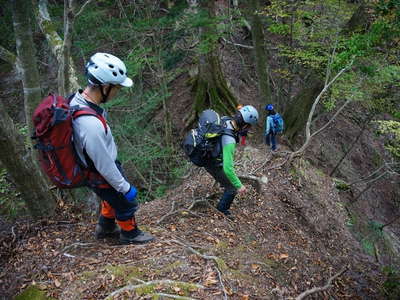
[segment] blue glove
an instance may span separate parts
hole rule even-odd
[[[135,187],[131,186],[129,190],[124,196],[129,202],[131,202],[135,199],[137,195],[137,191]]]

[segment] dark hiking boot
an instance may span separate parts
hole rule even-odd
[[[100,224],[97,224],[95,230],[95,235],[96,239],[102,239],[110,237],[118,237],[120,231],[119,227],[115,224],[114,224],[113,228],[112,228],[108,226],[106,227]]]
[[[127,245],[128,244],[143,244],[151,241],[155,238],[150,234],[146,232],[144,232],[136,228],[137,229],[135,229],[131,231],[127,231],[121,230],[119,239],[121,244]]]
[[[95,231],[95,235],[96,239],[103,239],[109,237],[118,237],[118,236],[120,232],[120,228],[116,224],[114,219],[109,219],[102,216],[100,216],[99,219],[98,223],[96,226]]]
[[[223,211],[217,208],[219,212],[220,211],[223,215],[224,213],[224,216],[231,220],[234,220],[234,217],[230,211],[231,210],[223,210]]]

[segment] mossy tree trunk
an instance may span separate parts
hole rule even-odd
[[[78,78],[70,53],[72,34],[72,30],[75,17],[81,12],[86,5],[84,4],[81,8],[78,13],[75,13],[76,9],[75,1],[71,0],[66,0],[64,13],[66,13],[64,20],[64,41],[58,34],[48,12],[46,0],[39,0],[39,2],[33,0],[36,6],[34,11],[36,15],[37,21],[41,30],[45,36],[52,52],[60,65],[58,73],[58,93],[65,96],[71,92],[79,88]]]
[[[69,74],[72,62],[71,55],[72,37],[72,33],[75,17],[74,18],[75,4],[75,0],[64,0],[64,38],[63,42],[62,53],[58,60],[60,64],[58,72],[58,76],[59,94],[64,95],[69,95],[72,91],[70,80],[71,82]],[[78,87],[74,87],[75,89]]]
[[[0,147],[2,155],[1,160],[6,167],[16,186],[21,193],[28,208],[33,217],[41,217],[51,215],[54,210],[55,204],[54,197],[47,189],[47,185],[38,168],[33,162],[31,153],[27,153],[23,139],[19,133],[15,128],[13,122],[6,112],[4,107],[0,107],[1,115],[0,134],[1,138]],[[22,79],[24,98],[24,108],[28,130],[29,133],[33,132],[33,125],[31,121],[31,116],[35,108],[42,98],[38,71],[31,29],[31,14],[32,8],[29,1],[17,0],[12,0],[12,6],[13,20],[16,43],[17,57],[15,61]],[[38,174],[38,176],[32,176],[32,172]]]
[[[193,108],[191,113],[186,120],[186,125],[190,126],[198,113],[207,108],[211,108],[222,114],[232,114],[236,109],[238,102],[228,86],[222,70],[219,56],[218,41],[218,35],[215,22],[215,1],[201,1],[200,6],[204,13],[206,13],[208,20],[207,24],[202,27],[200,37],[204,51],[199,55],[198,72],[193,81],[194,101]]]
[[[310,75],[308,80],[304,84],[305,88],[304,88],[299,92],[285,112],[283,116],[285,123],[286,130],[285,135],[288,139],[288,140],[293,142],[297,134],[303,130],[308,118],[310,111],[315,99],[324,87],[324,82],[323,78],[318,75],[314,73]]]
[[[35,218],[51,216],[54,212],[55,204],[54,198],[47,188],[47,184],[39,174],[41,172],[31,172],[37,167],[33,164],[31,156],[26,150],[23,137],[17,131],[12,120],[7,113],[3,103],[0,101],[0,149],[1,153],[0,160],[6,168],[21,196],[25,202],[31,215]],[[33,173],[38,175],[32,176]]]
[[[264,46],[264,38],[263,25],[259,14],[260,6],[259,0],[249,0],[249,9],[248,13],[251,21],[251,27],[252,37],[254,49],[255,59],[255,63],[258,81],[258,87],[260,100],[260,104],[267,104],[273,102],[271,95],[271,89],[269,80],[267,58],[267,54],[266,50]],[[278,106],[280,104],[276,103]]]
[[[17,67],[22,80],[24,99],[24,109],[27,127],[29,133],[33,132],[33,125],[31,122],[31,117],[35,108],[39,103],[42,97],[41,91],[39,74],[36,61],[34,44],[31,29],[31,14],[32,8],[29,0],[28,2],[21,0],[11,0],[12,5],[13,23],[16,43],[17,59]]]

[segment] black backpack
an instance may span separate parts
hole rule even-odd
[[[183,141],[182,146],[187,157],[196,165],[202,167],[214,160],[220,158],[222,152],[221,137],[223,135],[229,135],[233,137],[237,140],[237,136],[233,130],[227,128],[226,122],[232,119],[228,117],[220,118],[219,114],[213,110],[207,109],[200,114],[199,118],[198,127],[188,132]]]

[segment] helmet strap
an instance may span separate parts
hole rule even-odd
[[[113,84],[109,84],[109,87],[105,94],[103,88],[103,86],[100,86],[101,96],[102,94],[102,99],[101,103],[106,103],[108,100],[108,98],[112,89],[114,86]]]

